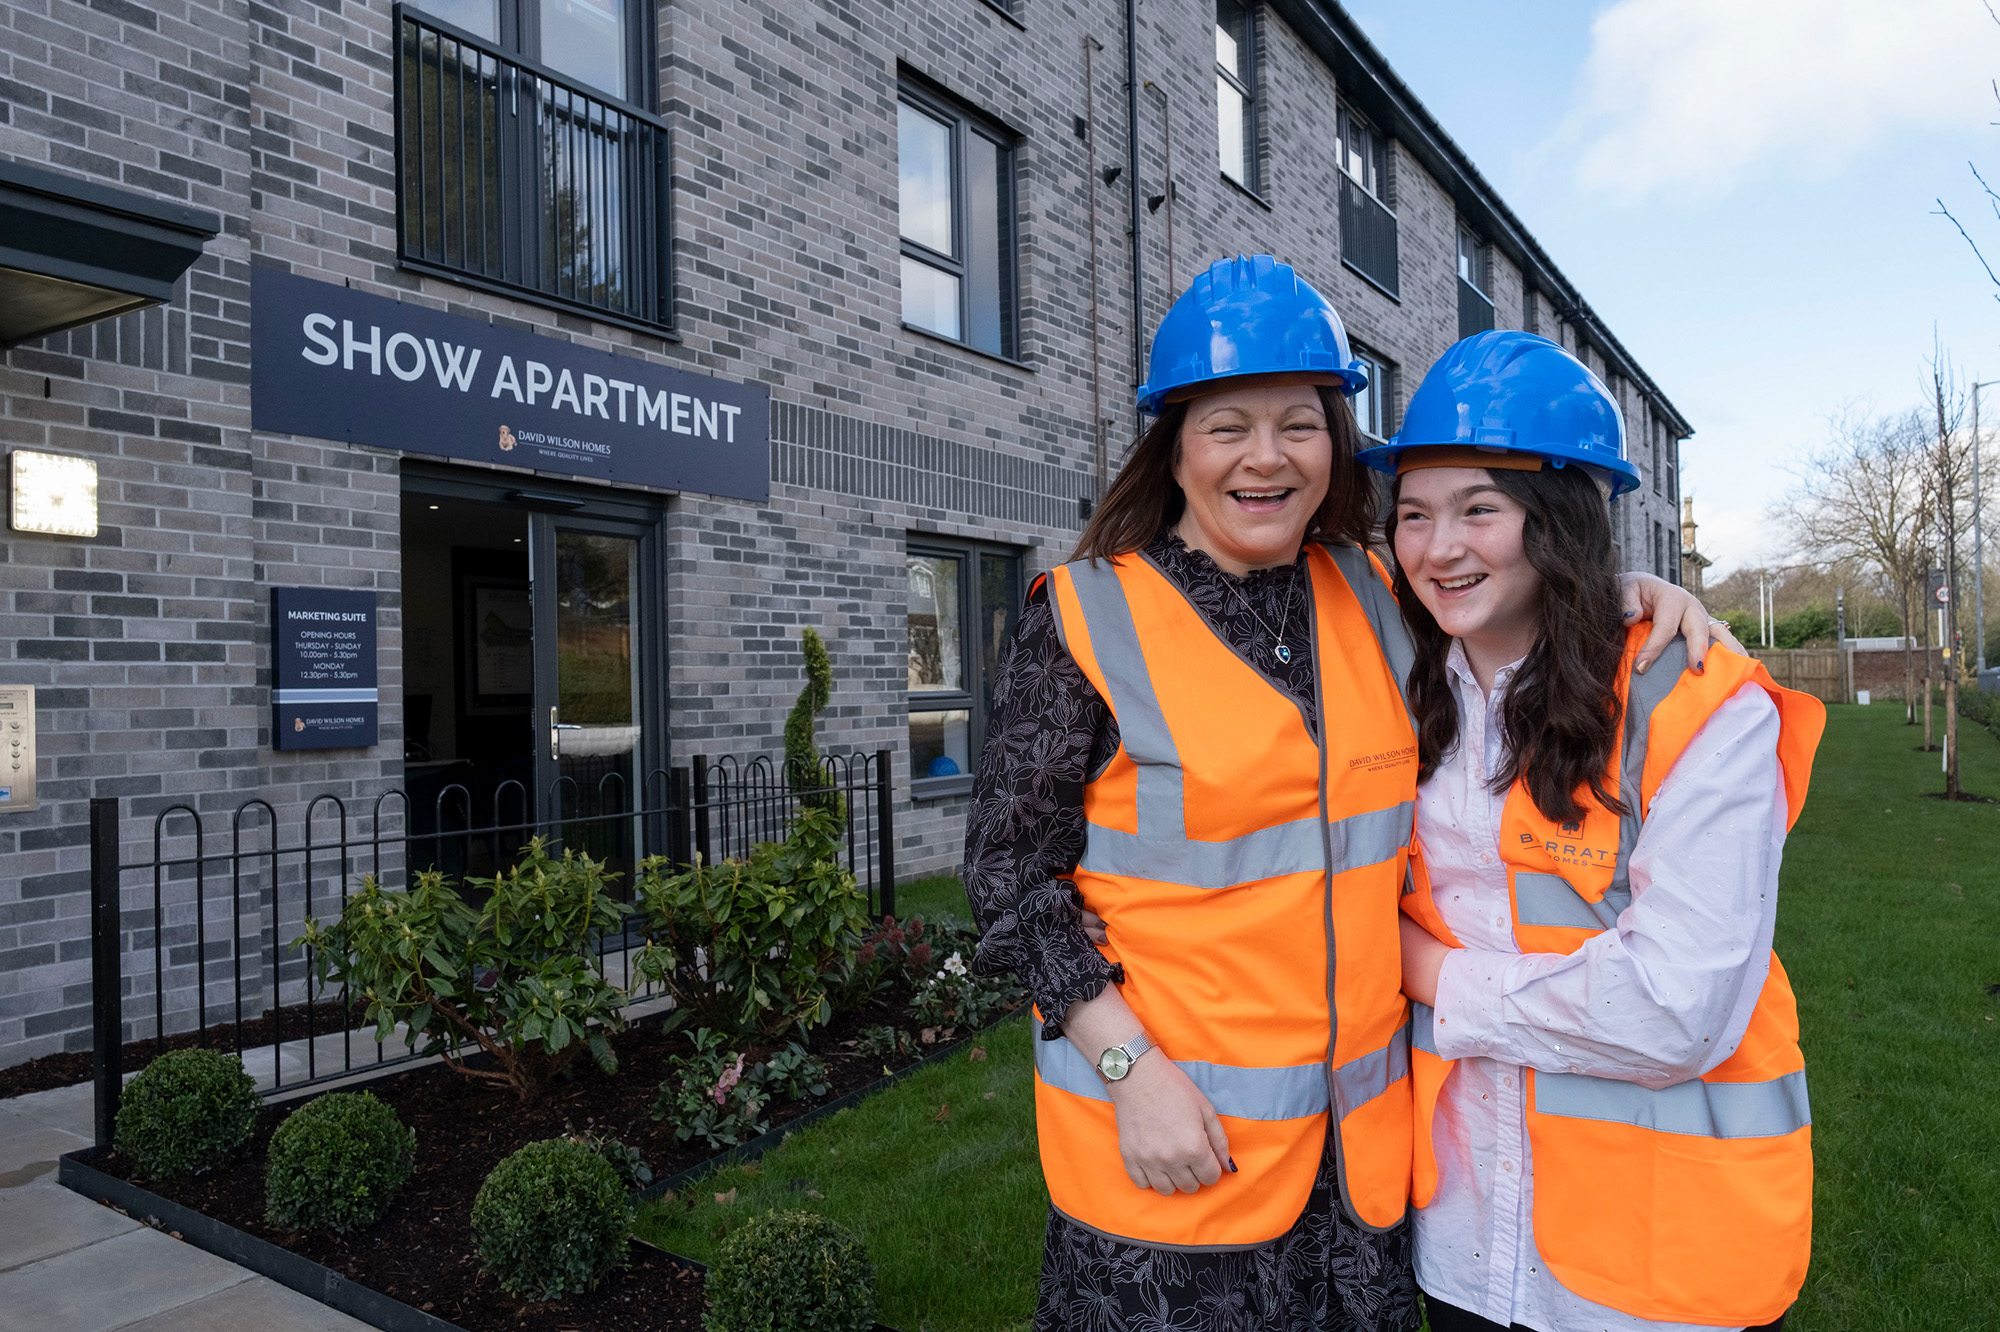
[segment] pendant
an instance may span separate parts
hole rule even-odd
[[[1279,643],[1274,650],[1274,654],[1281,664],[1289,665],[1292,655],[1290,648],[1283,643]]]

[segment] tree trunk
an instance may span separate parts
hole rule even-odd
[[[1909,586],[1906,581],[1902,590],[1902,617],[1905,646],[1905,677],[1903,695],[1906,711],[1906,725],[1913,725],[1916,721],[1916,706],[1915,634],[1911,618],[1912,595]]]
[[[1958,747],[1959,726],[1957,699],[1959,685],[1957,662],[1948,663],[1944,685],[1945,728],[1945,794],[1947,799],[1956,800],[1961,795]]]

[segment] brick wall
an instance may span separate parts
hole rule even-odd
[[[254,795],[294,827],[306,798],[331,791],[358,808],[400,780],[403,643],[398,455],[250,430],[247,291],[252,265],[266,266],[771,389],[773,495],[764,506],[681,495],[666,516],[669,726],[675,754],[772,751],[801,682],[796,634],[809,623],[827,637],[836,679],[821,738],[829,749],[903,748],[906,664],[904,540],[916,531],[1015,544],[1031,575],[1066,555],[1092,482],[1092,344],[1098,346],[1112,466],[1134,427],[1127,185],[1090,176],[1083,137],[1085,41],[1091,38],[1098,167],[1126,162],[1122,3],[1017,0],[1018,22],[979,0],[677,0],[658,9],[659,110],[673,129],[675,341],[398,268],[390,0],[25,0],[0,8],[0,154],[218,212],[225,226],[167,307],[13,349],[0,367],[0,442],[85,454],[101,465],[104,534],[92,543],[5,536],[0,586],[0,680],[41,688],[42,809],[0,822],[0,1063],[89,1042],[83,832],[89,796],[126,798],[128,846],[148,845],[155,814],[181,801],[217,820]],[[1328,70],[1276,15],[1260,16],[1261,179],[1254,197],[1218,173],[1209,3],[1165,0],[1142,7],[1140,149],[1143,193],[1165,193],[1169,139],[1175,191],[1143,224],[1146,326],[1210,259],[1238,252],[1278,253],[1335,299],[1353,336],[1393,363],[1400,400],[1456,336],[1456,212],[1449,193],[1399,146],[1390,164],[1401,249],[1401,301],[1392,300],[1340,263],[1331,138],[1338,91]],[[917,78],[1019,133],[1020,364],[986,356],[901,326],[895,100],[903,77]],[[380,602],[381,745],[368,750],[279,755],[268,747],[268,589],[297,583],[374,590]],[[964,799],[899,805],[900,869],[916,875],[956,864]],[[1502,327],[1525,320],[1522,276],[1496,255],[1493,295]],[[177,919],[173,1007],[185,1012],[192,934]],[[268,943],[289,926],[260,916],[248,928]],[[1099,301],[1090,302],[1093,197]],[[1646,409],[1627,393],[1635,433]]]

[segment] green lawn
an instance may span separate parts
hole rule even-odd
[[[896,887],[896,915],[900,920],[916,916],[931,920],[942,914],[954,917],[970,925],[973,917],[961,882],[956,876],[943,875],[898,883]]]
[[[1817,1165],[1815,1255],[1807,1287],[1788,1325],[1795,1332],[1950,1332],[1996,1325],[2000,1269],[2000,1000],[1987,987],[2000,987],[2000,804],[1947,804],[1929,796],[1942,788],[1936,755],[1915,752],[1922,732],[1902,725],[1899,706],[1833,707],[1807,810],[1787,845],[1777,946],[1799,997],[1813,1104]],[[728,1172],[647,1213],[640,1233],[674,1250],[706,1258],[730,1224],[766,1207],[808,1205],[840,1218],[861,1232],[881,1267],[882,1321],[910,1332],[1013,1332],[1031,1318],[1045,1198],[1035,1155],[1027,1030],[1015,1019],[985,1042],[991,1058],[975,1063],[962,1054],[801,1135],[757,1166]],[[1965,789],[2000,798],[2000,740],[1969,724],[1962,734]],[[940,878],[899,886],[899,915],[967,914],[957,880]]]
[[[1806,811],[1787,845],[1777,947],[1798,992],[1814,1114],[1817,1172],[1814,1267],[1790,1326],[1804,1332],[1993,1327],[2000,1270],[2000,1003],[1987,987],[2000,984],[2000,805],[1947,804],[1927,796],[1943,788],[1936,755],[1914,752],[1922,731],[1902,725],[1900,705],[1833,707]],[[1968,725],[1962,735],[1963,782],[1970,792],[2000,797],[2000,740]]]
[[[841,1220],[860,1234],[878,1264],[879,1320],[904,1332],[1014,1332],[1031,1322],[1047,1201],[1035,1146],[1028,1028],[1024,1019],[1014,1017],[975,1042],[986,1058],[965,1051],[788,1140],[756,1163],[724,1171],[643,1212],[637,1234],[675,1252],[709,1261],[728,1228],[770,1208],[807,1207]]]

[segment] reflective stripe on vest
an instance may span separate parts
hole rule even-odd
[[[1317,1062],[1293,1067],[1263,1068],[1233,1066],[1201,1061],[1175,1060],[1178,1066],[1209,1100],[1217,1115],[1256,1121],[1282,1121],[1324,1113],[1331,1103],[1324,1063]],[[1052,1040],[1042,1039],[1042,1023],[1038,1016],[1033,1021],[1035,1070],[1045,1084],[1074,1095],[1104,1102],[1110,1100],[1106,1086],[1088,1059],[1065,1036]]]
[[[1783,1137],[1811,1124],[1805,1071],[1799,1070],[1770,1080],[1754,1082],[1709,1082],[1695,1080],[1656,1090],[1629,1083],[1587,1075],[1537,1072],[1534,1078],[1535,1109],[1539,1114],[1623,1124],[1664,1133],[1719,1139]]]

